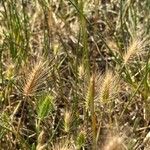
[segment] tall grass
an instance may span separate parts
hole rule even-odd
[[[118,1],[78,0],[53,0],[49,1],[45,0],[36,0],[32,1],[22,0],[2,0],[0,3],[0,99],[0,148],[8,150],[25,149],[37,150],[52,149],[75,150],[73,149],[84,150],[88,149],[97,150],[101,149],[108,150],[122,150],[127,149],[131,150],[142,149],[150,148],[149,142],[150,105],[149,107],[150,96],[149,92],[150,88],[150,54],[149,50],[150,42],[149,32],[150,22],[149,12],[150,4],[149,0],[142,1],[122,0]]]

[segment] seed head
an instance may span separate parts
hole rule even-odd
[[[33,67],[32,67],[30,72],[29,72],[25,75],[25,79],[23,87],[23,95],[26,96],[32,96],[42,90],[43,90],[44,87],[43,84],[47,78],[48,76],[48,68],[50,67],[48,67],[46,62],[40,61],[36,63],[35,63]]]
[[[145,49],[148,44],[148,37],[143,35],[138,35],[138,37],[136,36],[133,37],[130,42],[126,52],[125,53],[123,57],[124,63],[125,64],[126,64],[132,61],[135,56],[139,56],[142,55]]]
[[[99,98],[101,102],[105,103],[115,98],[116,98],[117,95],[119,90],[119,78],[110,71],[108,71],[103,75],[102,76],[99,82]]]

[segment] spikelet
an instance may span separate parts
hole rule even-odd
[[[83,78],[85,74],[85,69],[83,64],[81,64],[78,68],[78,73],[79,79],[83,79]]]
[[[52,150],[76,150],[76,148],[72,140],[73,139],[65,139],[67,140],[63,140],[55,144],[52,148]]]
[[[86,131],[84,130],[80,130],[82,131],[79,131],[76,142],[77,148],[78,149],[83,149],[81,148],[85,147],[86,139]]]
[[[37,141],[37,145],[36,150],[45,150],[46,146],[47,148],[47,143],[44,143],[44,131],[42,130],[39,135]]]
[[[111,100],[115,98],[116,98],[117,95],[119,90],[119,78],[110,71],[108,71],[103,75],[102,76],[99,82],[99,98],[101,102],[106,103]]]
[[[103,150],[125,150],[125,148],[123,144],[123,141],[121,137],[119,137],[115,136],[117,137],[112,137],[109,139],[108,139],[107,143],[104,147]]]
[[[135,56],[139,56],[143,54],[145,49],[148,44],[148,38],[147,36],[143,36],[145,35],[144,34],[138,35],[138,37],[136,36],[134,36],[130,42],[126,52],[125,53],[123,57],[123,60],[125,65],[130,62],[132,61]]]
[[[70,130],[71,123],[72,119],[72,116],[70,111],[65,111],[64,118],[64,131],[68,133]]]
[[[32,96],[42,90],[43,90],[44,87],[42,87],[43,83],[44,83],[48,76],[48,71],[49,67],[48,67],[46,62],[41,60],[39,62],[35,63],[31,70],[32,71],[30,71],[25,75],[25,79],[23,87],[23,95],[26,96]]]
[[[6,79],[11,80],[14,78],[15,72],[15,65],[13,64],[7,64],[7,67],[5,73]]]

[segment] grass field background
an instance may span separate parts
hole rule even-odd
[[[0,149],[3,150],[150,150],[150,36],[150,0],[1,0],[0,3],[0,109]]]

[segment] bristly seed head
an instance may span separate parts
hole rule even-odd
[[[64,139],[66,140],[62,140],[54,145],[52,149],[53,150],[75,150],[76,148],[74,143],[72,139]]]
[[[148,44],[148,37],[141,33],[142,34],[137,36],[139,37],[135,36],[134,36],[130,42],[126,52],[125,53],[123,57],[124,63],[125,64],[129,63],[130,62],[132,61],[135,56],[139,56],[143,54],[145,49]]]
[[[32,96],[42,90],[43,90],[44,86],[43,88],[43,84],[46,80],[48,76],[48,70],[49,68],[46,62],[42,61],[38,61],[40,62],[35,63],[30,72],[29,72],[25,75],[25,79],[23,87],[23,95],[26,96]]]
[[[99,98],[102,103],[106,103],[111,100],[115,98],[116,98],[117,95],[119,90],[119,78],[110,71],[108,71],[103,75],[102,76],[99,81]]]
[[[71,119],[72,119],[71,112],[69,111],[65,111],[64,118],[64,130],[65,132],[69,132],[70,131]]]

